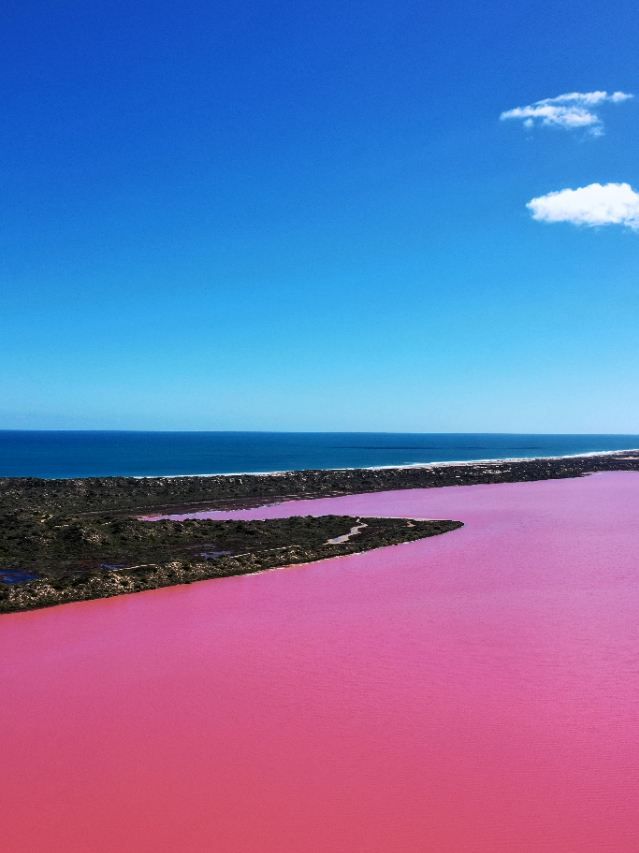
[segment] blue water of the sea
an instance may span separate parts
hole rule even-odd
[[[200,432],[50,431],[8,431],[0,431],[0,476],[24,476],[54,478],[124,475],[140,476],[223,473],[366,467],[493,458],[556,456],[639,447],[639,435],[588,435],[332,433]]]

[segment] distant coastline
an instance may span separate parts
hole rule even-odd
[[[639,435],[562,435],[453,433],[329,433],[51,431],[0,431],[0,477],[84,478],[89,477],[164,477],[276,475],[305,470],[376,470],[444,465],[455,465],[570,457],[625,451],[639,447]]]
[[[351,467],[327,469],[318,469],[328,471],[376,471],[413,469],[483,465],[526,462],[540,462],[554,460],[564,460],[635,453],[639,454],[639,447],[633,447],[614,450],[598,451],[571,454],[530,457],[509,457],[481,458],[469,460],[456,460],[374,466]],[[133,475],[132,479],[140,480],[145,479],[171,479],[187,477],[243,477],[284,476],[298,472],[301,469],[290,469],[286,470],[262,471],[239,471],[219,473],[212,472],[206,473],[165,474],[143,475]]]

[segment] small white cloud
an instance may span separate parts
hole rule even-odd
[[[603,91],[594,91],[592,92],[570,92],[551,98],[543,99],[527,106],[513,108],[501,113],[500,120],[521,120],[527,129],[537,125],[567,129],[585,129],[592,135],[599,136],[603,134],[603,123],[596,110],[605,103],[621,103],[630,99],[634,96],[621,91],[610,93]]]
[[[635,230],[639,230],[639,194],[627,183],[595,183],[576,189],[565,189],[532,199],[526,205],[535,220],[550,223],[567,222],[577,225],[591,227],[607,225],[620,225]]]

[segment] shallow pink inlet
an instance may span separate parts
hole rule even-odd
[[[638,851],[639,837],[639,475],[610,473],[574,480],[385,493],[290,504],[230,516],[261,517],[312,512],[460,518],[465,528],[433,539],[306,566],[0,618],[2,770],[0,848],[4,851],[213,851],[217,853],[405,853],[438,851]]]

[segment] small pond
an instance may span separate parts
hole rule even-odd
[[[19,569],[5,568],[0,568],[0,583],[7,584],[7,585],[18,584],[38,579],[39,575],[35,572],[31,572]]]

